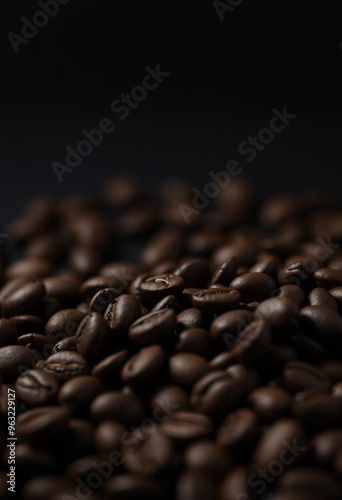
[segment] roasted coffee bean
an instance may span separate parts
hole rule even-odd
[[[173,275],[182,277],[184,281],[185,285],[184,286],[189,288],[196,287],[200,288],[205,286],[208,278],[209,272],[209,264],[207,260],[203,258],[187,258],[189,259],[184,259],[180,265],[173,270]]]
[[[4,318],[0,318],[0,347],[4,347],[10,345],[16,344],[18,336],[18,328],[17,326],[14,322]]]
[[[5,313],[8,317],[29,312],[42,303],[45,293],[45,288],[42,282],[37,280],[32,281],[24,284],[4,297],[2,303],[2,307]]]
[[[96,450],[99,453],[108,455],[114,450],[120,451],[124,440],[123,437],[126,432],[127,432],[127,428],[122,424],[118,422],[111,420],[106,420],[97,425],[93,435],[93,443]]]
[[[252,405],[254,410],[259,418],[267,422],[272,422],[285,416],[289,413],[291,404],[291,394],[279,387],[259,387],[249,394],[248,400]]]
[[[278,340],[284,338],[286,341],[290,332],[294,333],[299,330],[299,310],[295,304],[291,300],[287,299],[272,298],[263,301],[255,308],[255,318],[262,318],[272,329],[273,336]]]
[[[56,376],[60,383],[66,382],[68,380],[76,376],[83,375],[87,374],[89,370],[89,366],[85,358],[80,354],[75,352],[69,351],[63,351],[51,355],[44,363],[43,367],[47,372],[52,374]]]
[[[152,395],[150,399],[150,405],[153,412],[154,419],[158,422],[161,422],[167,419],[169,415],[175,411],[182,410],[186,410],[190,408],[190,403],[188,394],[185,390],[180,387],[176,385],[163,385],[156,390]],[[159,415],[162,411],[162,416]]]
[[[167,340],[171,340],[176,324],[176,317],[175,312],[171,309],[164,309],[159,311],[147,314],[138,319],[130,326],[128,335],[131,340],[136,343],[142,345],[147,345],[155,343],[162,343]]]
[[[209,371],[209,365],[206,359],[198,355],[190,353],[180,353],[172,356],[169,360],[169,368],[171,379],[182,386],[189,388],[193,386],[196,381],[206,373]]]
[[[279,288],[274,292],[275,296],[282,299],[283,298],[288,299],[294,302],[299,308],[303,307],[306,303],[307,302],[307,298],[305,293],[302,288],[298,287],[300,286],[295,285],[287,284],[289,285],[284,285]]]
[[[277,277],[280,265],[280,260],[274,255],[266,255],[268,256],[264,256],[261,260],[256,263],[250,268],[249,272],[258,272],[266,274],[273,278],[275,280]]]
[[[323,392],[312,390],[306,390],[297,393],[292,404],[292,413],[303,422],[305,428],[315,432],[339,425],[342,417],[342,399]]]
[[[101,313],[103,314],[112,301],[113,301],[122,294],[119,290],[112,288],[105,288],[100,290],[94,295],[89,304],[89,310],[95,312]]]
[[[94,367],[91,374],[101,379],[101,380],[114,379],[120,374],[120,371],[125,362],[128,360],[130,355],[128,350],[123,350],[104,358],[97,364]]]
[[[166,360],[166,354],[163,348],[159,345],[152,345],[142,349],[125,363],[121,371],[121,377],[124,382],[131,385],[141,387],[153,382],[153,381],[159,374]]]
[[[211,481],[206,477],[195,471],[189,471],[187,470],[179,476],[176,486],[175,497],[176,500],[195,500],[199,498],[202,500],[210,500],[214,498],[215,493],[215,489]]]
[[[15,384],[15,388],[17,396],[30,407],[43,406],[50,404],[56,400],[59,384],[56,378],[52,375],[46,372],[45,370],[31,369],[21,374],[17,379]]]
[[[284,472],[279,479],[279,488],[291,492],[303,494],[314,500],[338,500],[341,498],[342,490],[341,486],[337,480],[327,471],[314,467],[300,467]]]
[[[65,382],[61,387],[58,394],[58,399],[61,405],[77,411],[86,409],[97,396],[103,392],[103,386],[100,380],[95,377],[87,375],[82,375],[73,378]]]
[[[76,333],[77,341],[77,352],[81,354],[86,358],[94,358],[101,352],[107,339],[108,329],[106,322],[100,313],[92,312],[85,316],[79,325]]]
[[[215,284],[220,284],[228,287],[232,280],[236,277],[237,267],[237,260],[233,257],[226,261],[220,266],[216,270],[211,277],[209,282],[209,286]]]
[[[337,313],[331,310],[321,306],[307,306],[300,310],[300,317],[301,325],[304,331],[309,336],[314,336],[319,341],[325,344],[340,338],[342,334],[342,317]]]
[[[177,276],[172,274],[165,274],[163,275],[155,276],[147,278],[140,284],[140,290],[142,295],[148,300],[154,303],[169,295],[179,295],[185,287],[185,282],[181,276]]]
[[[16,316],[12,316],[10,319],[16,326],[18,330],[18,334],[19,336],[27,333],[34,332],[44,333],[44,320],[40,317],[33,315],[18,315]]]
[[[252,321],[253,315],[248,311],[239,309],[227,312],[216,317],[212,323],[210,329],[210,333],[214,340],[223,346],[227,346],[231,350],[232,345],[235,343],[236,339],[241,331]]]
[[[241,449],[245,450],[253,444],[258,434],[258,420],[255,412],[246,408],[242,408],[232,412],[225,418],[217,432],[217,441],[220,445],[229,449]]]
[[[329,290],[329,292],[336,301],[339,306],[341,307],[342,305],[342,286],[340,287],[336,287]]]
[[[122,294],[111,302],[108,306],[104,314],[104,317],[110,329],[113,334],[122,336],[127,334],[129,328],[141,315],[141,307],[138,300],[133,296],[126,294]]]
[[[193,388],[191,395],[191,404],[199,411],[214,416],[226,416],[237,404],[243,394],[243,389],[239,381],[235,379],[223,371],[213,371],[203,376],[198,381]]]
[[[66,428],[70,417],[70,413],[68,409],[57,406],[46,406],[38,408],[31,409],[23,413],[18,416],[16,429],[18,438],[26,441],[37,441],[35,440],[43,441],[44,439],[64,431]]]
[[[138,474],[123,474],[125,475],[118,474],[106,480],[104,486],[104,491],[109,495],[114,497],[118,500],[133,500],[138,498],[141,500],[162,500],[164,497],[160,484],[155,480],[149,477],[142,476]]]
[[[337,383],[332,387],[332,395],[338,397],[342,397],[342,381]]]
[[[76,352],[77,348],[77,340],[76,336],[71,336],[73,337],[68,337],[59,341],[53,346],[52,353],[53,354],[63,351],[71,351]]]
[[[342,363],[334,360],[328,359],[321,361],[318,366],[318,368],[324,372],[329,378],[332,382],[332,383],[340,381],[342,381]]]
[[[75,336],[78,328],[85,315],[81,312],[75,309],[64,309],[59,311],[52,316],[47,323],[45,327],[45,332],[47,336],[55,342],[69,336]]]
[[[276,288],[274,280],[268,275],[263,273],[257,272],[251,272],[240,275],[236,278],[230,283],[230,287],[239,291],[241,295],[241,301],[246,302],[260,301],[269,298]]]
[[[172,309],[177,312],[180,308],[181,307],[179,299],[175,296],[173,295],[168,295],[155,304],[153,308],[152,307],[151,312],[155,312],[160,310],[169,308]]]
[[[99,268],[101,264],[101,256],[98,251],[92,248],[84,247],[80,246],[73,249],[69,256],[68,262],[71,269],[74,273],[82,278],[86,278],[95,275]]]
[[[54,495],[58,495],[62,496],[64,492],[72,487],[72,483],[69,479],[59,475],[39,476],[39,475],[27,481],[23,489],[23,498],[26,500],[46,500],[47,498],[51,499]]]
[[[282,463],[285,468],[284,456],[286,459],[286,463],[293,463],[301,454],[303,455],[307,449],[305,432],[300,423],[293,419],[283,419],[278,421],[266,429],[258,443],[254,453],[254,460],[257,467],[265,468],[267,469],[271,461],[282,459]],[[289,455],[293,460],[289,461]]]
[[[125,394],[118,391],[108,391],[97,396],[90,406],[90,413],[93,419],[97,421],[110,420],[115,420],[127,426],[140,424],[144,417],[144,410],[141,401],[137,396]]]
[[[208,330],[197,328],[191,328],[182,331],[179,335],[174,349],[178,352],[188,352],[200,355],[207,358],[211,358],[215,351],[215,345],[211,336]]]
[[[72,307],[75,302],[79,299],[79,291],[81,284],[80,279],[74,275],[65,273],[46,277],[42,281],[46,291],[46,296],[53,297],[57,299],[61,302],[64,307]]]
[[[278,275],[278,279],[280,286],[287,285],[295,285],[300,287],[304,289],[309,289],[314,288],[313,273],[317,267],[317,262],[315,259],[311,259],[307,257],[300,257],[298,258],[291,259],[283,269],[281,269]]]
[[[232,354],[239,360],[246,362],[251,362],[259,359],[266,351],[271,341],[271,331],[269,326],[263,319],[259,319],[246,326],[238,336],[236,343],[233,345]]]
[[[334,312],[338,312],[338,308],[337,303],[333,296],[328,291],[321,287],[317,287],[310,292],[308,296],[309,304],[312,306],[318,306],[333,310]]]
[[[177,441],[182,441],[184,442],[208,438],[211,436],[213,429],[211,419],[207,416],[198,412],[186,411],[176,411],[164,422],[161,423],[160,430],[167,436]]]
[[[189,308],[184,310],[177,314],[176,323],[176,329],[179,333],[185,329],[194,328],[205,328],[207,325],[207,321],[203,315],[203,313],[196,308]]]
[[[163,230],[154,235],[145,248],[140,259],[145,267],[151,268],[163,261],[172,260],[178,257],[180,253],[182,241],[181,233],[177,230]]]
[[[244,497],[253,500],[257,498],[254,487],[250,483],[250,471],[243,465],[236,467],[230,471],[228,473],[224,478],[219,487],[218,494],[218,500],[234,500],[240,497],[238,496],[240,495],[242,499]]]
[[[319,465],[326,467],[332,467],[338,452],[342,450],[342,429],[330,429],[324,431],[317,434],[311,439],[309,443],[310,447],[314,450],[314,454],[315,460]]]
[[[241,299],[241,294],[237,290],[230,288],[210,288],[212,289],[202,290],[195,293],[192,297],[192,301],[194,306],[203,312],[208,313],[215,314],[219,314],[224,312],[230,309],[234,309],[239,303]]]
[[[32,278],[36,279],[43,278],[47,276],[53,272],[54,268],[53,264],[49,261],[45,259],[35,258],[32,257],[19,260],[9,265],[6,269],[5,276],[6,280],[11,280],[19,277],[22,278]]]
[[[330,387],[330,379],[320,370],[318,368],[306,363],[298,361],[291,361],[286,364],[284,369],[283,380],[286,387],[293,392],[297,392],[302,390],[311,389],[324,392],[328,391]]]
[[[317,287],[321,287],[328,290],[337,287],[342,286],[342,270],[333,269],[329,268],[320,268],[315,271],[313,275]]]
[[[117,296],[118,296],[125,292],[129,284],[129,283],[119,277],[99,276],[95,276],[90,278],[83,282],[79,289],[79,295],[81,299],[87,301],[91,298],[98,292],[104,289],[110,288],[116,290],[117,290]]]
[[[35,367],[36,361],[34,357],[34,353],[28,348],[24,346],[18,345],[12,345],[0,348],[0,373],[2,374],[3,380],[8,382],[13,381],[22,373],[27,370]]]

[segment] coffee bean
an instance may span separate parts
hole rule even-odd
[[[173,333],[176,325],[176,316],[173,310],[169,309],[166,309],[147,314],[136,320],[129,328],[129,338],[134,342],[141,345],[147,345],[155,343],[161,343],[172,338]]]
[[[177,312],[181,307],[179,299],[176,296],[172,295],[168,295],[155,304],[151,311],[152,312],[160,311],[160,310],[169,308],[172,309]]]
[[[49,261],[44,259],[36,258],[31,257],[19,260],[13,263],[6,268],[5,276],[6,280],[14,279],[19,277],[24,278],[36,279],[43,278],[47,276],[53,272],[54,268],[53,264]]]
[[[216,270],[213,274],[209,282],[209,286],[215,284],[220,284],[228,287],[230,282],[236,277],[237,265],[237,260],[233,257],[226,261],[220,266]]]
[[[81,375],[73,378],[65,382],[61,387],[58,394],[58,399],[60,404],[74,410],[78,411],[86,409],[97,396],[103,392],[103,386],[99,379],[95,377],[87,375]]]
[[[97,425],[93,435],[93,440],[94,446],[98,453],[109,455],[113,450],[120,451],[124,440],[123,437],[126,432],[127,432],[127,428],[122,424],[118,422],[110,420],[106,420]]]
[[[274,255],[266,255],[268,256],[264,256],[261,260],[256,263],[250,268],[249,272],[258,272],[263,273],[268,275],[275,280],[276,280],[279,270],[280,264],[280,260]]]
[[[335,397],[326,393],[313,390],[306,390],[297,393],[292,404],[292,412],[296,417],[302,421],[305,428],[314,432],[318,432],[318,431],[339,425],[339,423],[342,417],[342,401],[339,397]]]
[[[224,420],[218,430],[217,437],[217,441],[220,445],[229,448],[227,449],[245,450],[253,444],[258,434],[258,420],[255,412],[246,408],[241,408],[230,413]]]
[[[250,362],[259,359],[266,351],[271,341],[271,331],[269,326],[264,320],[260,319],[261,320],[254,321],[245,327],[238,336],[237,340],[233,347],[232,354],[238,359],[244,362]]]
[[[182,331],[179,335],[175,348],[177,352],[190,352],[207,358],[211,358],[215,351],[215,345],[212,339],[208,330],[197,328],[191,328]]]
[[[274,280],[266,274],[258,272],[251,272],[240,275],[236,278],[230,283],[230,287],[239,291],[241,295],[241,300],[244,302],[260,301],[269,298],[276,287]]]
[[[239,309],[227,312],[216,317],[212,323],[210,329],[210,333],[214,340],[223,346],[227,346],[230,350],[240,332],[251,322],[253,315],[248,311]]]
[[[90,406],[90,414],[95,421],[111,420],[115,420],[127,426],[140,424],[144,417],[144,410],[141,401],[137,396],[124,394],[118,391],[109,391],[103,393],[96,397]]]
[[[54,354],[63,351],[71,351],[76,352],[77,348],[76,346],[77,344],[77,340],[76,336],[72,336],[61,340],[55,344],[52,350],[52,354]]]
[[[314,467],[299,467],[292,470],[286,471],[279,479],[279,488],[292,492],[302,493],[315,500],[337,500],[341,498],[342,488],[336,479],[327,471]]]
[[[160,345],[153,345],[143,348],[126,362],[121,371],[121,377],[124,382],[131,385],[141,387],[145,386],[152,382],[159,374],[166,360],[166,353]]]
[[[111,303],[113,301],[121,295],[121,291],[114,288],[105,288],[100,290],[94,295],[89,304],[89,310],[95,312],[101,313],[103,314],[107,308]]]
[[[104,289],[110,288],[111,289],[117,290],[117,296],[125,292],[128,286],[128,282],[122,282],[122,280],[116,277],[104,276],[95,276],[90,278],[83,282],[79,289],[79,295],[82,300],[89,300],[90,297],[94,297],[95,294]]]
[[[52,375],[43,370],[35,370],[31,369],[20,375],[16,380],[15,387],[16,392],[19,398],[30,407],[43,406],[50,404],[55,401],[59,387],[57,379]]]
[[[123,475],[119,474],[106,480],[104,485],[104,489],[106,493],[118,500],[132,500],[138,498],[142,500],[161,500],[164,498],[162,490],[158,482],[157,482],[151,478],[135,474],[127,474]]]
[[[195,308],[189,308],[184,310],[177,314],[176,325],[176,331],[180,332],[185,329],[194,328],[204,328],[207,326],[207,322],[201,311]]]
[[[203,258],[187,258],[189,259],[184,259],[180,265],[173,270],[173,275],[182,277],[184,281],[185,285],[184,286],[189,288],[194,287],[204,287],[207,281],[209,273],[209,264],[207,260]]]
[[[64,309],[51,316],[45,327],[45,332],[47,336],[55,342],[69,336],[75,336],[78,328],[85,315],[81,312],[75,309]]]
[[[290,411],[291,399],[291,394],[279,387],[259,387],[249,394],[248,399],[251,403],[258,417],[264,421],[268,422],[272,422],[285,416]]]
[[[155,234],[145,248],[140,259],[145,267],[151,268],[163,261],[172,260],[178,257],[181,249],[181,233],[177,230],[164,230]]]
[[[31,409],[23,413],[18,416],[16,429],[18,438],[23,440],[36,441],[42,441],[46,438],[59,433],[65,430],[70,416],[69,410],[58,406],[46,406],[38,408]]]
[[[43,368],[49,373],[55,375],[58,380],[62,383],[74,377],[87,374],[89,370],[88,364],[85,358],[80,354],[75,352],[69,351],[62,351],[51,355],[44,363]]]
[[[255,488],[250,485],[250,473],[246,467],[241,465],[241,466],[236,467],[230,471],[228,473],[224,478],[219,487],[218,494],[218,500],[234,500],[238,498],[240,494],[241,498],[245,497],[252,500],[256,500]]]
[[[190,403],[188,394],[185,390],[180,387],[176,385],[161,385],[152,395],[150,399],[150,405],[153,412],[154,419],[158,422],[166,420],[171,413],[177,410],[186,410],[190,408]],[[160,411],[163,414],[160,418]]]
[[[70,254],[68,259],[69,265],[72,271],[77,275],[82,278],[86,278],[95,275],[99,268],[101,264],[101,257],[97,250],[90,248],[80,246],[73,249]]]
[[[325,344],[340,338],[342,334],[342,319],[340,315],[329,309],[319,306],[307,306],[300,310],[300,317],[301,325],[304,331],[309,336],[314,336],[319,341]]]
[[[333,310],[334,312],[338,312],[338,308],[337,303],[332,294],[323,288],[317,287],[310,292],[308,296],[309,304],[312,306],[318,306]]]
[[[335,287],[329,290],[329,292],[335,300],[340,307],[341,307],[342,303],[342,286],[340,287]]]
[[[129,350],[123,350],[104,358],[97,364],[94,367],[91,374],[96,377],[100,378],[101,380],[114,379],[119,375],[121,369],[124,364],[129,358]]]
[[[195,354],[189,353],[180,353],[172,356],[169,360],[169,369],[172,380],[181,385],[188,388],[192,387],[197,380],[202,376],[209,371],[209,366],[207,360],[204,358]]]
[[[307,301],[307,298],[305,292],[299,286],[295,285],[287,284],[289,285],[284,285],[277,289],[277,293],[276,295],[277,297],[283,299],[281,298],[287,299],[292,301],[300,308],[304,306]]]
[[[4,381],[13,381],[17,378],[19,374],[35,366],[35,362],[33,352],[29,348],[19,345],[11,345],[4,347],[0,348],[0,373],[2,374]]]
[[[313,275],[317,287],[321,287],[328,290],[337,287],[342,286],[342,270],[333,269],[329,268],[320,268],[315,271]]]
[[[44,322],[42,318],[34,315],[18,315],[16,316],[12,316],[10,319],[16,326],[18,330],[18,335],[21,335],[32,332],[37,332],[44,333]]]
[[[154,303],[157,302],[163,298],[168,295],[179,295],[185,287],[185,283],[182,277],[171,274],[166,274],[162,275],[146,278],[140,285],[140,289],[142,296]]]
[[[14,322],[4,318],[0,318],[0,347],[4,347],[9,345],[16,344],[18,336],[18,328],[16,324]]]
[[[26,500],[44,500],[47,498],[51,498],[56,494],[62,495],[67,489],[71,488],[72,485],[69,479],[58,475],[42,476],[38,476],[34,478],[27,481],[23,489],[23,498]]]
[[[106,322],[100,313],[93,312],[86,316],[79,325],[76,333],[77,341],[77,352],[81,354],[86,358],[94,358],[101,352],[107,339],[108,329]]]
[[[179,477],[176,485],[176,489],[175,496],[176,500],[195,500],[199,498],[202,500],[210,500],[214,498],[215,490],[213,485],[210,480],[206,477],[197,472],[193,471],[185,471]]]
[[[210,418],[203,414],[189,411],[176,411],[164,422],[161,423],[160,430],[167,436],[177,441],[181,441],[185,442],[210,437],[212,433],[212,423]]]
[[[325,392],[329,390],[330,386],[330,380],[321,370],[307,363],[296,361],[291,361],[285,365],[283,379],[285,386],[292,391],[296,392],[307,389],[312,389]]]
[[[230,309],[234,309],[240,303],[241,295],[238,291],[231,288],[211,288],[213,289],[203,290],[195,293],[192,298],[193,305],[197,308],[203,312],[207,313],[218,314],[222,313]]]
[[[136,298],[127,294],[122,294],[111,302],[106,309],[104,316],[107,323],[111,331],[115,335],[126,335],[130,327],[141,315],[141,306]]]
[[[45,289],[42,281],[34,280],[25,284],[24,284],[4,297],[2,304],[3,309],[5,313],[8,317],[29,312],[42,303],[45,293]]]
[[[340,450],[342,450],[342,429],[330,429],[319,433],[314,436],[310,441],[309,445],[314,451],[315,461],[320,465],[326,467],[330,467],[334,465],[335,458]]]
[[[255,310],[255,318],[263,318],[265,321],[272,329],[273,336],[279,341],[281,339],[287,340],[289,331],[294,333],[299,330],[299,310],[295,304],[291,300],[283,298],[281,299],[275,298],[265,300],[258,305]]]
[[[72,307],[75,302],[79,299],[79,291],[81,284],[81,282],[79,278],[73,275],[65,273],[46,277],[42,280],[46,291],[46,296],[53,297],[57,299],[61,302],[64,307]]]

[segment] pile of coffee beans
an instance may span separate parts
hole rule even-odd
[[[214,205],[203,211],[194,205],[192,187],[180,181],[163,183],[156,196],[146,196],[134,181],[124,178],[109,180],[101,197],[82,195],[60,200],[38,198],[29,203],[21,217],[10,226],[8,239],[0,246],[0,366],[1,378],[0,401],[0,497],[11,498],[9,469],[8,422],[8,394],[16,392],[15,467],[16,497],[25,500],[110,500],[257,500],[342,500],[342,208],[339,202],[318,194],[301,196],[286,195],[274,197],[259,208],[247,181],[239,177],[220,190]]]

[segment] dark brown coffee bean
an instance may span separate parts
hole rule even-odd
[[[230,377],[238,382],[244,395],[246,395],[257,387],[260,383],[260,378],[258,374],[254,368],[246,366],[242,364],[234,362],[235,363],[227,367],[225,371]]]
[[[36,361],[33,352],[29,348],[19,345],[13,345],[0,348],[0,373],[2,374],[4,381],[13,381],[17,378],[19,374],[29,369],[34,368]]]
[[[63,351],[51,355],[45,362],[43,366],[44,370],[56,376],[57,379],[62,383],[76,376],[83,375],[87,374],[89,370],[88,364],[85,358],[80,354],[75,352],[69,351]]]
[[[84,247],[80,246],[73,249],[70,254],[68,260],[69,265],[71,269],[74,273],[82,278],[87,278],[96,274],[101,264],[101,256],[98,251],[92,248]]]
[[[228,473],[224,478],[219,487],[218,492],[218,500],[237,500],[240,496],[242,500],[242,498],[254,500],[257,498],[255,492],[255,488],[250,485],[251,481],[250,480],[251,475],[246,466],[240,466],[236,467],[230,471]]]
[[[172,440],[156,429],[152,433],[144,432],[144,430],[139,428],[130,434],[130,443],[123,448],[123,457],[125,461],[125,467],[129,472],[149,476],[153,476],[159,474],[166,473],[170,471],[174,468],[176,460],[176,454]]]
[[[127,428],[122,424],[118,422],[110,420],[106,420],[97,425],[93,435],[93,443],[96,450],[99,453],[108,455],[114,450],[120,451],[124,440],[124,436],[127,432]]]
[[[335,287],[329,290],[329,292],[335,300],[340,307],[342,306],[342,286],[340,287]]]
[[[52,262],[44,259],[36,258],[25,258],[17,261],[9,265],[6,269],[5,276],[6,280],[11,280],[18,277],[23,278],[38,279],[43,278],[49,275],[54,271],[54,267]]]
[[[180,353],[172,356],[169,360],[169,369],[172,380],[181,385],[188,388],[193,386],[196,381],[206,373],[209,371],[209,366],[207,360],[204,358],[195,354],[189,353]]]
[[[213,274],[209,282],[209,286],[215,284],[220,284],[228,287],[231,282],[236,276],[237,266],[237,260],[233,257],[226,261],[220,266],[216,270]]]
[[[203,312],[207,313],[218,314],[222,313],[230,309],[236,308],[239,303],[241,299],[241,294],[237,290],[230,288],[210,288],[212,289],[202,290],[195,293],[192,298],[193,305],[197,308]]]
[[[171,309],[166,309],[147,314],[136,320],[129,328],[129,338],[134,342],[141,345],[147,345],[155,343],[162,343],[167,340],[171,339],[176,325],[176,317],[175,312]]]
[[[286,491],[308,495],[306,498],[309,498],[313,500],[338,500],[341,498],[342,490],[341,486],[334,476],[324,469],[320,469],[316,467],[299,467],[285,472],[279,479],[279,488]]]
[[[319,433],[314,436],[310,441],[309,446],[314,450],[314,454],[315,460],[319,465],[326,467],[332,467],[338,452],[342,450],[342,429],[330,429]]]
[[[58,399],[60,404],[69,408],[77,411],[86,409],[97,396],[103,392],[103,386],[100,380],[95,377],[87,375],[81,375],[73,378],[65,382],[60,389],[58,395]]]
[[[338,312],[338,308],[337,303],[333,296],[329,292],[323,288],[317,287],[310,292],[308,296],[309,304],[312,306],[318,306],[333,310],[334,312]]]
[[[122,294],[111,302],[108,306],[105,312],[104,317],[110,329],[113,334],[123,336],[127,334],[130,326],[141,316],[141,307],[136,297],[126,294]]]
[[[52,375],[41,369],[31,369],[20,375],[17,379],[15,385],[15,389],[18,396],[23,402],[32,407],[48,405],[55,401],[59,387],[57,379]]]
[[[338,397],[342,397],[342,381],[337,383],[332,387],[332,395]]]
[[[107,339],[108,331],[107,324],[103,317],[100,313],[90,312],[82,321],[79,325],[76,333],[77,341],[77,351],[86,358],[94,358],[101,352]]]
[[[182,277],[187,288],[198,287],[200,288],[205,286],[208,278],[209,272],[209,264],[207,260],[203,258],[188,258],[184,259],[180,265],[173,270],[173,275]]]
[[[226,369],[227,368],[233,364],[236,363],[236,358],[230,353],[232,352],[225,351],[217,355],[210,361],[209,365],[211,369],[218,370]]]
[[[10,345],[16,344],[17,343],[18,333],[18,328],[16,324],[14,322],[4,318],[0,318],[0,347],[4,347]]]
[[[215,351],[215,345],[210,334],[208,330],[197,328],[191,328],[182,331],[179,335],[175,348],[177,352],[190,352],[207,358],[211,358]]]
[[[264,431],[263,435],[259,441],[254,452],[254,460],[257,467],[265,468],[267,469],[272,460],[282,460],[282,464],[284,464],[284,456],[288,461],[290,456],[294,459],[291,463],[306,452],[307,448],[306,441],[306,437],[302,427],[295,419],[282,419],[273,424]]]
[[[118,296],[125,292],[128,286],[128,282],[119,278],[115,277],[103,276],[94,276],[84,281],[79,290],[79,295],[81,299],[87,301],[91,299],[98,292],[104,289],[110,288],[111,289],[117,290],[117,296]]]
[[[259,418],[267,422],[272,422],[285,416],[289,413],[291,402],[291,394],[279,387],[259,387],[249,394],[248,399]]]
[[[104,486],[104,491],[111,496],[115,497],[116,500],[134,500],[138,498],[141,500],[162,500],[164,497],[162,490],[158,482],[149,477],[133,474],[120,474],[106,480]]]
[[[225,418],[217,432],[217,442],[222,446],[232,449],[241,449],[245,450],[253,444],[258,434],[258,420],[255,412],[246,408],[242,408],[232,412]]]
[[[55,344],[52,350],[52,354],[54,354],[63,351],[71,351],[76,352],[77,348],[76,343],[77,345],[77,340],[76,336],[72,336],[61,340]]]
[[[242,387],[239,382],[223,371],[213,371],[201,377],[197,382],[193,388],[191,395],[191,402],[194,408],[201,412],[214,416],[226,416],[237,404],[243,394]]]
[[[93,401],[90,407],[90,413],[93,419],[97,421],[110,420],[115,420],[127,426],[140,424],[144,417],[144,412],[142,404],[138,397],[132,395],[124,394],[118,391],[108,391],[101,394]]]
[[[263,320],[259,319],[246,326],[239,335],[236,342],[233,347],[232,354],[239,360],[246,362],[251,362],[260,358],[266,351],[271,341],[271,330],[267,323]]]
[[[42,281],[45,287],[46,292],[46,296],[53,297],[57,299],[61,302],[64,307],[72,306],[79,298],[79,291],[81,284],[81,282],[79,278],[73,275],[64,273],[51,276],[45,277]]]
[[[289,335],[289,331],[294,333],[299,330],[299,310],[292,300],[286,299],[272,298],[263,301],[256,307],[255,314],[255,318],[262,318],[272,329],[273,335],[278,340],[283,338],[287,340]]]
[[[121,369],[124,364],[129,358],[129,350],[123,350],[102,359],[93,369],[91,374],[101,379],[101,380],[114,379],[119,376]]]
[[[107,308],[115,299],[121,295],[121,293],[119,290],[112,288],[105,288],[100,290],[94,295],[89,304],[89,310],[95,312],[101,313],[103,314]]]
[[[46,438],[52,435],[58,434],[66,429],[70,415],[69,410],[58,406],[47,406],[38,408],[31,409],[19,415],[17,419],[17,425],[16,429],[18,438],[23,440],[34,441],[38,440],[42,441]]]
[[[45,332],[47,336],[55,342],[69,336],[75,336],[78,328],[85,315],[81,312],[75,309],[64,309],[59,311],[52,316],[47,323],[45,327]]]
[[[2,302],[2,306],[4,311],[7,316],[14,316],[20,314],[26,313],[31,311],[42,303],[45,293],[45,289],[42,281],[34,280],[25,284],[24,284],[4,297]]]
[[[148,300],[155,303],[163,298],[168,295],[179,295],[185,287],[185,283],[182,277],[171,274],[165,274],[163,275],[155,276],[147,278],[140,284],[140,290],[142,295]]]
[[[237,337],[242,330],[252,321],[253,315],[249,311],[243,310],[233,310],[220,315],[215,318],[211,325],[210,331],[211,335],[215,341],[223,346],[227,346],[230,351],[235,342]]]
[[[342,286],[342,270],[333,269],[326,267],[328,268],[323,268],[317,269],[314,273],[314,279],[317,287],[321,287],[327,290],[336,287]]]
[[[207,326],[207,322],[203,315],[203,313],[196,308],[187,308],[177,314],[176,329],[179,333],[185,329],[194,328],[204,328]]]
[[[160,424],[160,430],[167,436],[177,441],[189,441],[207,438],[211,436],[212,432],[212,423],[209,417],[200,413],[189,411],[176,411],[166,420]]]
[[[276,280],[279,271],[280,265],[280,260],[274,255],[266,255],[268,256],[264,256],[261,260],[256,263],[250,268],[249,272],[258,272],[263,273],[268,275],[275,280]]]
[[[306,304],[307,300],[306,295],[302,288],[298,287],[300,286],[295,285],[287,284],[289,285],[284,285],[277,289],[276,294],[277,297],[282,299],[283,298],[291,300],[300,308],[304,306]]]
[[[155,312],[160,310],[169,308],[174,310],[174,311],[178,312],[181,306],[180,307],[180,302],[178,298],[176,296],[172,295],[168,295],[155,304],[155,305],[151,310],[151,312]]]
[[[292,413],[303,422],[305,428],[315,432],[339,425],[342,417],[342,400],[329,394],[312,390],[300,391],[295,395],[292,407]]]
[[[296,361],[291,361],[285,365],[283,379],[285,386],[293,392],[297,392],[302,390],[311,389],[324,392],[329,390],[330,386],[330,380],[323,372],[316,367],[304,362]]]
[[[179,477],[176,485],[175,500],[195,500],[199,498],[202,500],[212,500],[215,495],[215,489],[211,481],[206,477],[195,471],[185,470]]]
[[[44,333],[44,320],[40,317],[33,315],[18,315],[16,316],[12,316],[10,319],[16,326],[18,330],[18,334],[19,336],[27,333],[36,332]]]
[[[121,371],[121,377],[124,383],[140,387],[145,386],[150,383],[156,378],[157,378],[166,360],[166,354],[163,348],[159,345],[152,345],[142,349],[125,363]]]
[[[62,496],[64,492],[68,489],[72,487],[72,483],[69,479],[62,476],[56,475],[42,476],[38,476],[31,479],[25,483],[22,494],[25,500],[45,500],[49,497],[51,499],[54,495],[58,495]]]
[[[153,412],[154,419],[158,422],[166,420],[170,414],[176,411],[182,410],[186,410],[190,408],[190,404],[189,397],[186,391],[180,387],[176,385],[163,385],[156,390],[152,395],[150,399],[150,405]],[[162,416],[159,416],[161,412]]]
[[[148,243],[143,252],[141,259],[144,266],[151,268],[163,261],[176,259],[179,255],[181,249],[182,237],[180,232],[176,230],[164,230],[156,233]]]
[[[340,338],[342,334],[342,317],[337,313],[324,307],[318,306],[305,306],[300,312],[300,317],[301,325],[304,331],[309,336],[314,336],[319,341],[325,344]]]
[[[266,274],[258,272],[251,272],[240,275],[231,282],[230,287],[236,289],[241,293],[242,301],[247,302],[259,301],[264,300],[270,297],[272,293],[276,288],[275,282],[271,277]]]

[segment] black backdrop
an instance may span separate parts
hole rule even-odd
[[[59,7],[59,12],[26,43],[20,43],[16,55],[7,33],[21,34],[24,15],[30,20],[40,8],[38,0],[2,0],[0,7],[1,45],[0,55],[1,149],[0,232],[4,232],[8,221],[19,213],[26,200],[35,194],[49,193],[58,196],[99,189],[110,173],[131,173],[152,190],[163,179],[181,175],[199,189],[207,182],[209,170],[220,171],[229,160],[239,158],[237,147],[250,134],[254,135],[269,123],[273,108],[287,109],[298,117],[250,163],[241,161],[245,175],[251,178],[260,197],[287,190],[297,191],[320,188],[340,194],[342,75],[342,18],[337,1],[313,0],[241,1],[232,12],[227,11],[221,21],[211,0],[159,2],[141,2],[98,0],[72,0]],[[117,127],[115,132],[105,137],[102,144],[59,184],[50,163],[65,159],[65,145],[75,145],[82,137],[81,130],[92,129],[105,117],[112,118]],[[171,73],[123,122],[110,111],[111,102],[141,82],[148,66]]]

